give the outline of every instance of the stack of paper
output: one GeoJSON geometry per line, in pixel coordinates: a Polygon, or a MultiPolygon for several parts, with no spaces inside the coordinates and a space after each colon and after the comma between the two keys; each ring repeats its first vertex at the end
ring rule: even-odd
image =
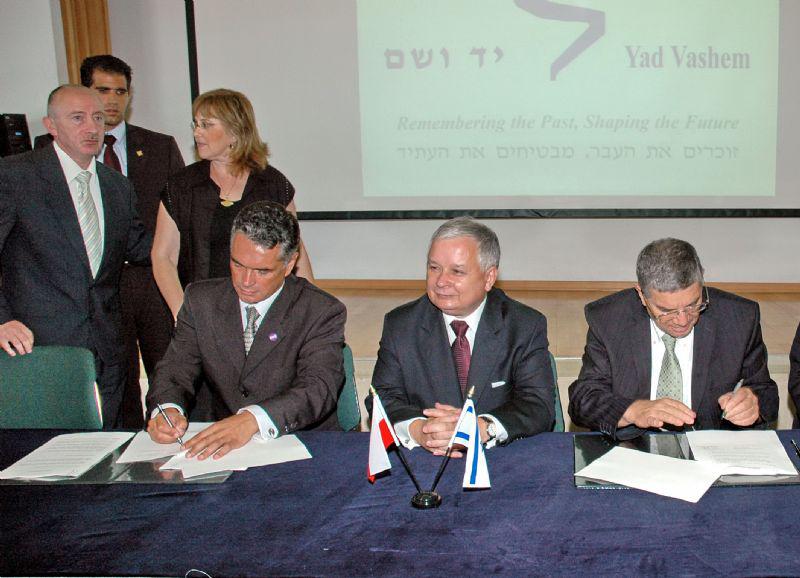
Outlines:
{"type": "Polygon", "coordinates": [[[730,431],[710,430],[686,432],[694,460],[683,460],[620,447],[615,447],[574,475],[623,485],[696,503],[720,476],[733,474],[748,475],[798,475],[775,431],[730,431]]]}
{"type": "Polygon", "coordinates": [[[233,450],[221,458],[210,457],[200,461],[196,457],[186,458],[184,450],[173,457],[159,469],[164,470],[181,470],[184,478],[188,478],[228,470],[244,470],[250,467],[255,467],[311,458],[312,457],[302,442],[294,434],[274,439],[263,440],[254,438],[241,448],[233,450]]]}
{"type": "Polygon", "coordinates": [[[575,475],[624,485],[662,495],[696,503],[725,470],[726,466],[668,457],[620,447],[614,448],[575,474],[575,475]]]}
{"type": "MultiPolygon", "coordinates": [[[[177,442],[170,444],[164,444],[158,443],[152,440],[148,432],[144,431],[139,431],[129,445],[117,461],[118,464],[148,461],[175,455],[182,451],[181,445],[177,442]]],[[[182,437],[185,443],[201,431],[212,425],[211,423],[191,422],[188,426],[186,431],[182,437]]]]}
{"type": "Polygon", "coordinates": [[[132,432],[91,432],[60,435],[52,439],[9,467],[0,472],[0,479],[67,479],[79,477],[132,437],[132,432]]]}
{"type": "Polygon", "coordinates": [[[710,463],[720,464],[726,466],[724,474],[759,475],[797,475],[797,471],[788,456],[775,431],[768,430],[752,431],[731,431],[710,430],[689,432],[685,435],[689,441],[695,460],[710,463]]]}

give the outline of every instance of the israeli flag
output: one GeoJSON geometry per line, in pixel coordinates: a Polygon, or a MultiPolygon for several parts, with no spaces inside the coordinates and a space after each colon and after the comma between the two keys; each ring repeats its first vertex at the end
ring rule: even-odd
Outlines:
{"type": "Polygon", "coordinates": [[[462,487],[466,489],[485,489],[491,487],[484,447],[480,440],[480,434],[473,399],[467,399],[463,408],[456,428],[450,442],[450,447],[454,444],[459,444],[466,447],[465,469],[462,487]]]}

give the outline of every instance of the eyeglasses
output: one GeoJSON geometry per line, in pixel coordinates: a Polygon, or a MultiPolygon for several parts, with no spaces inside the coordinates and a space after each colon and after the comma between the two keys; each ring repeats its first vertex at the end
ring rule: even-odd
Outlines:
{"type": "Polygon", "coordinates": [[[203,130],[207,130],[216,126],[219,123],[203,119],[198,122],[194,120],[190,123],[192,130],[202,129],[203,130]]]}
{"type": "MultiPolygon", "coordinates": [[[[658,322],[668,322],[677,319],[682,312],[688,317],[695,317],[707,309],[710,303],[710,298],[708,292],[707,287],[703,287],[703,291],[705,295],[705,299],[699,303],[694,305],[690,305],[680,309],[665,311],[655,316],[655,320],[658,322]]],[[[657,310],[657,308],[650,304],[650,307],[657,310]]]]}

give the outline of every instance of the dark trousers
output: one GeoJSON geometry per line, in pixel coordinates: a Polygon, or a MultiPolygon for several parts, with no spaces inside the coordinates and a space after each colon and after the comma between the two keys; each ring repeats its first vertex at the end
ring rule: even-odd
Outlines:
{"type": "Polygon", "coordinates": [[[173,326],[172,316],[155,283],[151,267],[125,265],[122,272],[120,287],[120,294],[122,313],[122,328],[127,368],[120,415],[119,427],[141,429],[145,423],[141,398],[139,353],[141,356],[148,378],[152,379],[156,365],[163,356],[170,342],[173,326]]]}
{"type": "Polygon", "coordinates": [[[125,373],[123,365],[118,363],[113,365],[109,365],[104,363],[95,356],[95,362],[97,374],[97,379],[98,391],[100,396],[104,430],[109,430],[122,428],[120,411],[124,386],[125,373]]]}

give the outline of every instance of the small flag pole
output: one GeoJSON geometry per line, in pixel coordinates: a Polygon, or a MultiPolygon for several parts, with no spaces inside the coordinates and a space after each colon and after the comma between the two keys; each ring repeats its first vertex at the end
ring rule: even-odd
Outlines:
{"type": "MultiPolygon", "coordinates": [[[[450,461],[452,452],[454,439],[451,439],[446,451],[445,458],[442,462],[435,478],[431,491],[433,492],[438,484],[441,477],[446,466],[450,461]]],[[[471,399],[474,393],[475,387],[476,386],[472,386],[468,392],[467,399],[471,399]]],[[[458,422],[454,430],[458,430],[459,424],[458,422]]]]}
{"type": "MultiPolygon", "coordinates": [[[[407,472],[413,483],[418,493],[422,493],[421,488],[402,451],[398,444],[394,444],[396,449],[396,452],[402,464],[407,472]]],[[[370,385],[370,390],[374,398],[378,396],[374,386],[370,385]]]]}

